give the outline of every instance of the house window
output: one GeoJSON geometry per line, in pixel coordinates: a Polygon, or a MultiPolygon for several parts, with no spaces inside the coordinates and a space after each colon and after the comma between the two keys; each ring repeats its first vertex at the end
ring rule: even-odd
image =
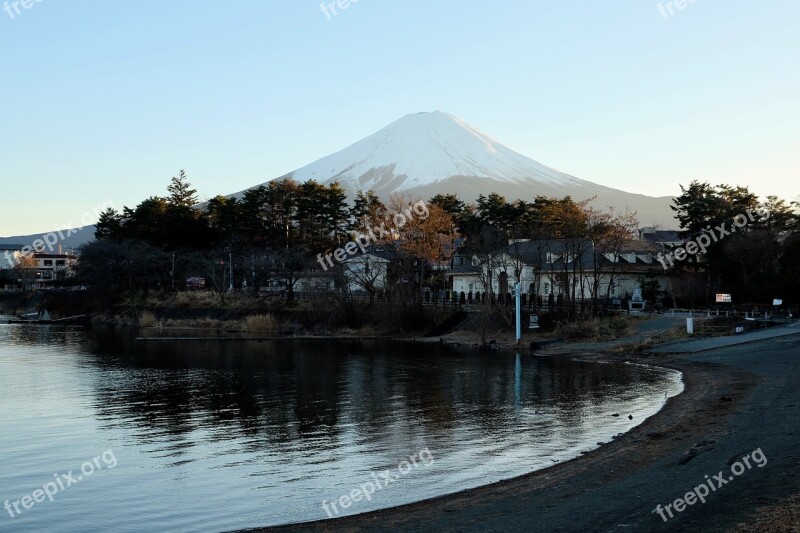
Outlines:
{"type": "Polygon", "coordinates": [[[612,282],[610,285],[610,294],[612,297],[616,297],[616,287],[615,283],[612,282]]]}
{"type": "Polygon", "coordinates": [[[66,261],[64,260],[57,260],[55,265],[61,267],[66,266],[66,261]]]}
{"type": "Polygon", "coordinates": [[[550,283],[548,282],[546,282],[543,284],[544,288],[544,293],[545,295],[549,295],[550,293],[550,283]]]}
{"type": "Polygon", "coordinates": [[[52,267],[53,265],[53,261],[51,260],[43,260],[43,264],[44,266],[48,266],[52,267]]]}

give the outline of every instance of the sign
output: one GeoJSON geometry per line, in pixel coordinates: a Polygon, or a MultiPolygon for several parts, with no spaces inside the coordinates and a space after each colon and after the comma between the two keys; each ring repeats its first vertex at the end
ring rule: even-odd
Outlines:
{"type": "Polygon", "coordinates": [[[191,277],[186,279],[186,287],[190,289],[204,289],[206,285],[206,280],[202,277],[191,277]]]}
{"type": "Polygon", "coordinates": [[[730,294],[717,293],[716,296],[716,303],[732,303],[732,295],[730,294]]]}
{"type": "Polygon", "coordinates": [[[779,306],[783,305],[783,300],[781,299],[774,299],[773,302],[773,306],[779,306]]]}
{"type": "Polygon", "coordinates": [[[530,317],[529,329],[539,329],[539,316],[534,314],[533,313],[530,317]]]}

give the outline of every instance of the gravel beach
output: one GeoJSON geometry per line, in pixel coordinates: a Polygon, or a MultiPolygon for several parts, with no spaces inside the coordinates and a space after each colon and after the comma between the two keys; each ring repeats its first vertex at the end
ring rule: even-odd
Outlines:
{"type": "Polygon", "coordinates": [[[731,531],[798,531],[797,498],[790,499],[800,493],[800,384],[800,334],[683,355],[626,356],[622,354],[576,353],[572,357],[602,360],[630,360],[679,370],[684,373],[685,393],[671,399],[663,410],[618,439],[582,457],[525,476],[468,491],[395,508],[340,519],[273,528],[268,531],[429,531],[514,531],[551,532],[684,531],[724,532],[731,531]],[[711,492],[704,503],[697,502],[665,521],[655,511],[657,505],[666,506],[721,472],[733,479],[711,492]],[[731,465],[759,448],[768,461],[761,467],[753,465],[739,476],[731,476],[731,465]]]}

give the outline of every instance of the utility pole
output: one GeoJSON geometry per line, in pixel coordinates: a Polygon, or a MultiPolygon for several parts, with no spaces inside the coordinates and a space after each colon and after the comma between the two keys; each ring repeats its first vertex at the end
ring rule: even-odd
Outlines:
{"type": "Polygon", "coordinates": [[[230,251],[229,254],[229,267],[230,279],[229,292],[233,292],[234,290],[233,266],[232,257],[232,251],[230,251]]]}

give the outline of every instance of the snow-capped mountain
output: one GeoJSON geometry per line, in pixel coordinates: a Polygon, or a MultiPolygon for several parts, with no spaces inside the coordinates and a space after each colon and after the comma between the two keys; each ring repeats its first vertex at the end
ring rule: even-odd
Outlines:
{"type": "Polygon", "coordinates": [[[498,193],[510,200],[519,199],[531,200],[538,195],[561,197],[569,195],[578,200],[596,197],[594,204],[598,207],[613,207],[619,210],[630,209],[638,212],[641,224],[675,226],[673,214],[669,208],[670,197],[657,198],[623,192],[574,177],[544,165],[505,146],[490,136],[447,113],[435,112],[408,115],[348,147],[286,175],[300,182],[312,179],[325,184],[338,180],[351,194],[359,190],[373,190],[384,198],[394,193],[403,193],[426,199],[437,193],[458,193],[462,200],[473,201],[481,194],[498,193]]]}
{"type": "Polygon", "coordinates": [[[544,183],[550,185],[587,185],[588,183],[545,166],[506,147],[491,137],[451,115],[437,111],[432,113],[420,113],[406,116],[338,153],[323,158],[293,173],[293,177],[301,181],[312,179],[322,182],[337,180],[351,188],[372,189],[381,193],[403,191],[440,182],[454,176],[488,178],[507,183],[526,184],[544,183]]]}

